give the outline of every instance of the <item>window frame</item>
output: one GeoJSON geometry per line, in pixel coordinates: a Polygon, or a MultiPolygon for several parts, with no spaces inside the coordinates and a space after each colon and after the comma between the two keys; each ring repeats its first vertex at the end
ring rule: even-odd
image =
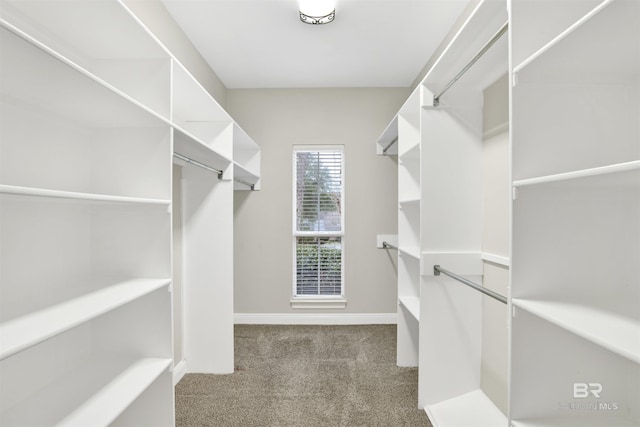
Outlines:
{"type": "Polygon", "coordinates": [[[345,145],[326,144],[328,145],[293,145],[292,154],[292,259],[292,290],[291,307],[296,308],[344,308],[346,305],[345,282],[345,205],[345,145]],[[298,222],[297,207],[297,153],[304,152],[337,152],[341,152],[341,164],[340,175],[341,179],[340,200],[340,231],[297,231],[298,222]],[[298,237],[340,237],[341,248],[340,295],[297,295],[297,241],[298,237]]]}

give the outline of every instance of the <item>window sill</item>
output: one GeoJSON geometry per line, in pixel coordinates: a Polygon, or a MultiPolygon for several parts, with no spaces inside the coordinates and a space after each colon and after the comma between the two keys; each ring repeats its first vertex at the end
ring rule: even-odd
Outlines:
{"type": "Polygon", "coordinates": [[[344,298],[340,297],[338,298],[293,298],[290,302],[292,308],[297,309],[341,309],[346,308],[347,300],[344,298]]]}

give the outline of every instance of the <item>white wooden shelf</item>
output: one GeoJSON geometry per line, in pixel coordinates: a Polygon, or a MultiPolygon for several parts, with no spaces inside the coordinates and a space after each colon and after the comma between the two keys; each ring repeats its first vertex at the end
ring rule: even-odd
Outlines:
{"type": "Polygon", "coordinates": [[[425,407],[425,411],[434,427],[508,427],[507,418],[481,390],[474,390],[451,399],[425,407]]]}
{"type": "Polygon", "coordinates": [[[378,139],[376,143],[377,154],[382,155],[386,153],[383,153],[384,148],[388,146],[392,142],[390,141],[397,140],[387,149],[386,155],[398,155],[398,118],[397,113],[378,139]]]}
{"type": "Polygon", "coordinates": [[[399,249],[398,249],[401,255],[405,255],[417,260],[420,260],[420,248],[416,247],[400,246],[399,249]]]}
{"type": "Polygon", "coordinates": [[[636,76],[640,67],[640,55],[638,48],[640,37],[640,30],[637,25],[638,3],[634,1],[614,0],[605,0],[592,10],[528,58],[516,66],[513,71],[517,77],[516,84],[520,83],[520,75],[536,67],[536,78],[542,76],[554,79],[558,77],[581,80],[585,77],[601,78],[608,75],[619,75],[636,76]],[[603,42],[603,34],[606,34],[606,42],[603,42]],[[585,43],[590,49],[584,49],[585,43]],[[547,63],[549,67],[545,70],[547,63]]]}
{"type": "Polygon", "coordinates": [[[402,147],[406,150],[398,154],[399,159],[401,164],[409,163],[412,164],[420,160],[420,145],[418,141],[416,143],[408,147],[402,147]]]}
{"type": "MultiPolygon", "coordinates": [[[[252,172],[244,166],[234,161],[234,178],[238,178],[250,184],[257,184],[260,178],[259,174],[252,172]]],[[[241,182],[240,185],[244,185],[241,182]]]]}
{"type": "Polygon", "coordinates": [[[0,29],[3,38],[2,63],[0,85],[2,96],[9,99],[20,100],[28,105],[37,106],[37,110],[44,110],[90,126],[99,127],[157,126],[166,125],[167,120],[126,94],[62,55],[0,18],[0,29]],[[47,69],[48,81],[41,81],[40,74],[42,69],[47,69]]]}
{"type": "Polygon", "coordinates": [[[121,413],[132,403],[164,372],[169,371],[172,359],[150,358],[134,359],[116,358],[110,359],[106,358],[92,361],[78,367],[74,371],[38,392],[25,401],[0,416],[3,426],[27,426],[52,425],[70,427],[107,426],[114,422],[121,413]]]}
{"type": "Polygon", "coordinates": [[[522,420],[511,420],[512,427],[640,427],[640,423],[618,417],[594,416],[589,417],[585,416],[574,416],[565,418],[537,418],[522,420]]]}
{"type": "Polygon", "coordinates": [[[512,183],[515,188],[537,185],[555,183],[560,183],[564,181],[570,181],[593,177],[603,177],[602,185],[610,186],[615,185],[616,187],[634,185],[640,185],[640,160],[622,163],[568,172],[532,178],[516,180],[512,183]]]}
{"type": "Polygon", "coordinates": [[[232,161],[229,157],[225,156],[211,148],[198,137],[187,130],[174,123],[174,152],[185,156],[211,167],[224,171],[228,168],[232,161]]]}
{"type": "Polygon", "coordinates": [[[484,252],[482,253],[481,254],[481,259],[484,261],[490,262],[501,266],[509,268],[510,266],[510,258],[508,257],[503,256],[495,254],[484,252]]]}
{"type": "Polygon", "coordinates": [[[410,314],[415,318],[415,320],[419,322],[420,318],[420,297],[404,296],[400,296],[398,299],[400,304],[405,307],[410,314]]]}
{"type": "MultiPolygon", "coordinates": [[[[424,78],[422,83],[432,93],[437,94],[483,46],[508,19],[504,2],[498,1],[483,1],[478,4],[424,78]]],[[[461,87],[468,93],[470,88],[480,90],[488,85],[507,72],[506,63],[506,36],[498,42],[498,46],[494,46],[464,75],[459,83],[452,87],[451,93],[461,87]]]]}
{"type": "Polygon", "coordinates": [[[640,364],[640,315],[635,319],[618,314],[613,311],[607,311],[583,304],[551,301],[528,300],[515,298],[511,301],[515,306],[525,310],[558,326],[599,345],[612,352],[640,364]]]}
{"type": "Polygon", "coordinates": [[[20,317],[3,322],[0,326],[0,341],[2,345],[0,352],[0,360],[4,359],[72,328],[137,299],[163,287],[167,287],[171,283],[171,279],[133,279],[120,282],[93,292],[20,317]]]}
{"type": "Polygon", "coordinates": [[[419,206],[421,199],[419,198],[411,198],[407,199],[403,199],[398,202],[401,208],[406,207],[419,206]]]}
{"type": "Polygon", "coordinates": [[[109,195],[86,193],[24,187],[19,186],[5,185],[0,184],[0,194],[8,195],[55,198],[79,201],[119,204],[147,205],[151,206],[156,205],[169,207],[171,200],[115,196],[109,195]]]}
{"type": "Polygon", "coordinates": [[[233,129],[233,161],[249,174],[259,177],[260,173],[260,148],[253,140],[238,124],[234,122],[233,129]]]}

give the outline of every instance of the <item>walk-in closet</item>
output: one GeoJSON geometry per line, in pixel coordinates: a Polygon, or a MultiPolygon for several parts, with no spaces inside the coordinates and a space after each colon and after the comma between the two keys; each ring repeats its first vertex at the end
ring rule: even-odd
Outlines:
{"type": "Polygon", "coordinates": [[[8,427],[47,426],[272,426],[579,427],[640,427],[640,0],[267,0],[0,0],[0,425],[8,427]]]}

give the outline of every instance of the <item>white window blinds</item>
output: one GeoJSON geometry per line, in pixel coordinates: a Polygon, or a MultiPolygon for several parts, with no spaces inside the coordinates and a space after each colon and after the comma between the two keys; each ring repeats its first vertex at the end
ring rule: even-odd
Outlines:
{"type": "Polygon", "coordinates": [[[343,226],[344,222],[343,205],[344,201],[343,180],[343,148],[322,149],[304,148],[294,148],[295,176],[294,215],[295,227],[294,231],[295,245],[295,296],[339,296],[343,294],[343,226]]]}
{"type": "Polygon", "coordinates": [[[297,151],[296,156],[296,228],[298,232],[340,232],[342,228],[342,151],[335,151],[297,151]]]}

